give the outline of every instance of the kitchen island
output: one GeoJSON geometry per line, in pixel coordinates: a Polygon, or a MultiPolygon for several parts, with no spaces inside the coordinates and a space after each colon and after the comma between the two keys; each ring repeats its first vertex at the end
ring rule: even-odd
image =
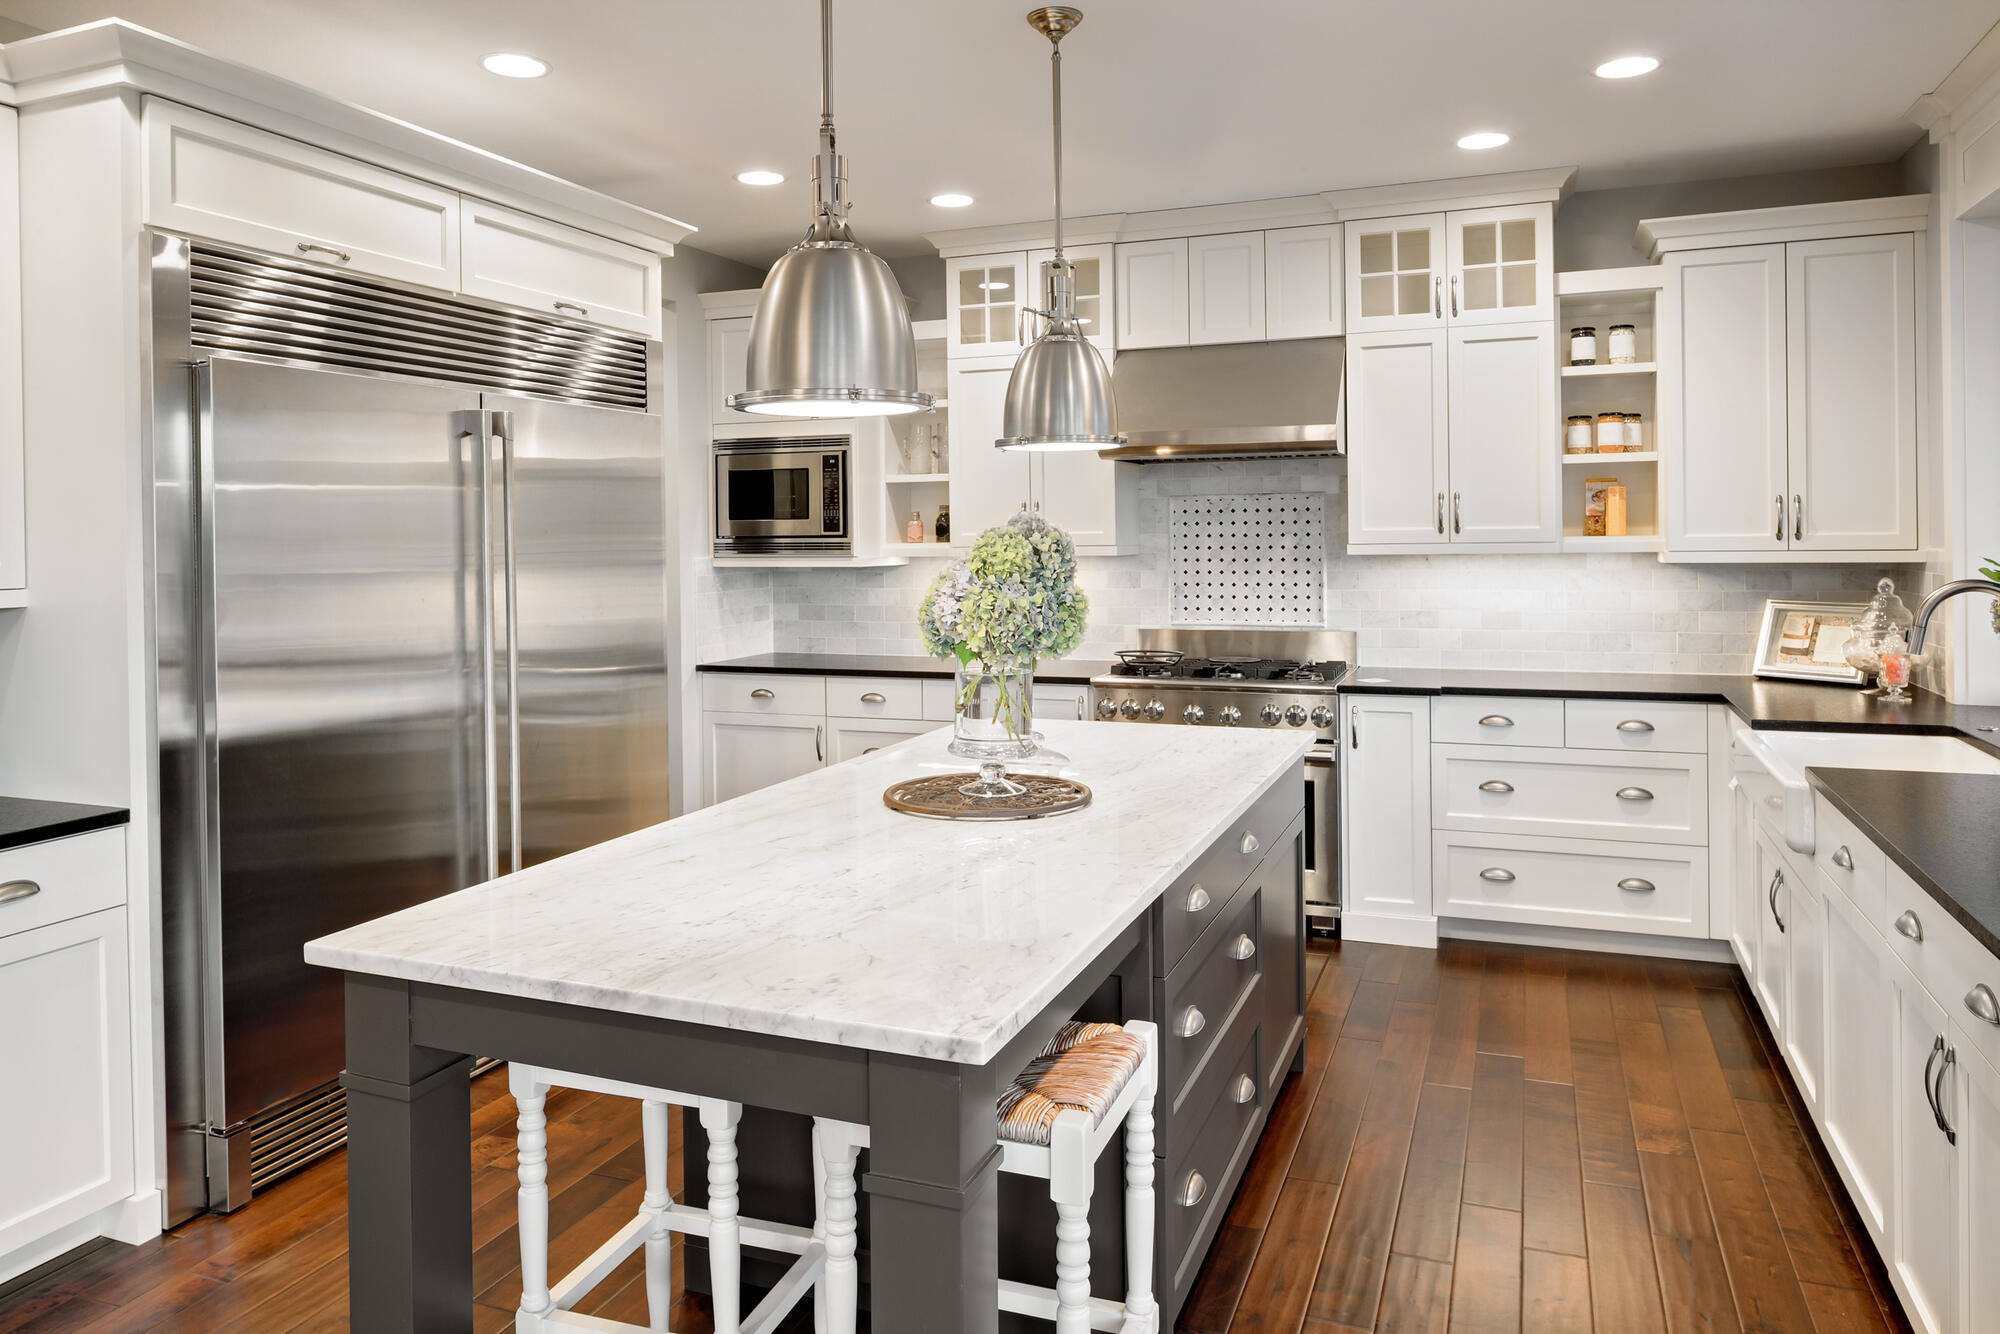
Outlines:
{"type": "Polygon", "coordinates": [[[468,1080],[473,1052],[869,1125],[872,1327],[884,1334],[996,1330],[999,1273],[994,1101],[1004,1084],[1079,1010],[1113,995],[1119,1018],[1175,1018],[1163,1024],[1157,1286],[1169,1322],[1186,1292],[1303,1036],[1301,760],[1309,738],[1290,733],[1048,724],[1043,728],[1095,799],[1079,814],[1015,823],[947,823],[897,815],[881,803],[890,782],[952,767],[944,729],[310,943],[308,962],[346,971],[352,1313],[355,1327],[388,1334],[469,1330],[472,1310],[468,1080]]]}

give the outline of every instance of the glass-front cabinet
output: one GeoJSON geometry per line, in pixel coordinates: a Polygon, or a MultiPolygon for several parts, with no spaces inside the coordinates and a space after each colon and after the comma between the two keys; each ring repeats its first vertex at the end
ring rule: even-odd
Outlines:
{"type": "Polygon", "coordinates": [[[1445,214],[1435,213],[1349,223],[1346,227],[1348,291],[1347,304],[1347,333],[1405,330],[1441,324],[1444,318],[1445,214]]]}
{"type": "Polygon", "coordinates": [[[1554,318],[1552,204],[1541,203],[1347,222],[1347,333],[1406,330],[1457,324],[1513,323],[1554,318]]]}
{"type": "Polygon", "coordinates": [[[947,288],[948,318],[947,351],[950,356],[1016,353],[1022,348],[1022,309],[1037,304],[1032,288],[1035,281],[1026,252],[960,257],[947,260],[947,288]]]}

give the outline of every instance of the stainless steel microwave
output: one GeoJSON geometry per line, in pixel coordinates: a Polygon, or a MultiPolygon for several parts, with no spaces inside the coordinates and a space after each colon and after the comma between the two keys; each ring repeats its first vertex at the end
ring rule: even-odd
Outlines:
{"type": "Polygon", "coordinates": [[[852,550],[850,491],[851,438],[847,437],[810,437],[806,438],[719,440],[713,443],[714,475],[713,548],[716,554],[777,554],[852,550]]]}

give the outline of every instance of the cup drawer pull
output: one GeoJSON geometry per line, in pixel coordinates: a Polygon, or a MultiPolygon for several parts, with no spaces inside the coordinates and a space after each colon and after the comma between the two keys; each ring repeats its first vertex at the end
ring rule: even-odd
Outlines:
{"type": "Polygon", "coordinates": [[[1478,720],[1479,725],[1483,727],[1494,727],[1498,728],[1514,726],[1514,720],[1504,715],[1492,714],[1483,717],[1478,720]]]}
{"type": "Polygon", "coordinates": [[[1481,879],[1496,883],[1511,883],[1517,878],[1514,873],[1503,868],[1490,867],[1481,870],[1479,874],[1481,879]]]}
{"type": "Polygon", "coordinates": [[[1205,1015],[1197,1006],[1189,1005],[1182,1013],[1175,1025],[1175,1035],[1184,1038],[1189,1038],[1197,1035],[1205,1029],[1206,1023],[1205,1015]]]}
{"type": "Polygon", "coordinates": [[[1508,794],[1515,791],[1513,785],[1503,780],[1494,779],[1479,783],[1479,791],[1497,794],[1508,794]]]}
{"type": "Polygon", "coordinates": [[[2000,1026],[2000,999],[1988,985],[1981,983],[1973,986],[1966,996],[1964,1002],[1968,1012],[1991,1025],[2000,1026]]]}
{"type": "Polygon", "coordinates": [[[1618,799],[1630,802],[1652,801],[1655,793],[1642,787],[1634,786],[1628,786],[1617,790],[1616,795],[1618,799]]]}
{"type": "Polygon", "coordinates": [[[750,698],[761,700],[770,700],[775,698],[774,692],[767,688],[758,688],[750,691],[750,698]]]}
{"type": "Polygon", "coordinates": [[[1616,730],[1628,733],[1650,733],[1656,730],[1652,723],[1638,719],[1629,719],[1619,722],[1616,726],[1616,730]]]}
{"type": "Polygon", "coordinates": [[[1183,1188],[1176,1197],[1176,1203],[1185,1208],[1195,1207],[1204,1199],[1207,1191],[1207,1183],[1205,1177],[1198,1171],[1190,1171],[1185,1180],[1183,1188]]]}
{"type": "Polygon", "coordinates": [[[1198,913],[1206,909],[1212,901],[1211,897],[1202,885],[1196,884],[1190,890],[1185,901],[1184,910],[1189,913],[1198,913]]]}
{"type": "Polygon", "coordinates": [[[1245,831],[1239,843],[1239,849],[1240,853],[1247,856],[1257,851],[1262,845],[1254,833],[1245,831]]]}
{"type": "Polygon", "coordinates": [[[36,881],[21,879],[0,884],[0,904],[23,900],[38,894],[42,888],[36,881]]]}
{"type": "Polygon", "coordinates": [[[1247,934],[1239,934],[1231,944],[1227,953],[1232,960],[1241,961],[1248,960],[1257,954],[1257,943],[1247,934]]]}
{"type": "Polygon", "coordinates": [[[1855,864],[1850,849],[1845,845],[1841,845],[1832,855],[1831,860],[1833,865],[1843,870],[1853,871],[1855,864]]]}
{"type": "Polygon", "coordinates": [[[1237,1105],[1246,1105],[1254,1099],[1256,1092],[1256,1084],[1253,1078],[1247,1074],[1240,1076],[1231,1089],[1230,1100],[1237,1105]]]}
{"type": "Polygon", "coordinates": [[[882,704],[887,702],[885,695],[879,692],[870,691],[860,695],[860,702],[867,704],[882,704]]]}
{"type": "Polygon", "coordinates": [[[1640,893],[1650,893],[1656,891],[1656,885],[1652,882],[1640,877],[1628,877],[1617,882],[1617,887],[1624,891],[1640,893]]]}
{"type": "Polygon", "coordinates": [[[1911,941],[1921,943],[1924,939],[1924,931],[1919,917],[1911,910],[1905,910],[1895,920],[1894,925],[1897,932],[1911,941]]]}

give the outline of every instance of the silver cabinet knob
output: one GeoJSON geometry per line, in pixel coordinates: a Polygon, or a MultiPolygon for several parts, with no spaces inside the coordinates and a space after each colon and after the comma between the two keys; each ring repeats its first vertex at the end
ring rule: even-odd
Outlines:
{"type": "Polygon", "coordinates": [[[1205,1197],[1207,1190],[1206,1178],[1198,1171],[1190,1171],[1186,1178],[1182,1189],[1176,1197],[1176,1203],[1182,1207],[1191,1208],[1199,1204],[1205,1197]]]}
{"type": "Polygon", "coordinates": [[[1225,705],[1218,712],[1217,717],[1220,724],[1226,726],[1236,726],[1241,720],[1242,715],[1240,707],[1233,705],[1225,705]]]}
{"type": "Polygon", "coordinates": [[[862,694],[859,701],[865,704],[879,704],[886,703],[886,696],[879,692],[870,691],[862,694]]]}
{"type": "Polygon", "coordinates": [[[1333,710],[1324,704],[1312,708],[1309,719],[1316,728],[1324,729],[1333,725],[1335,718],[1333,710]]]}
{"type": "Polygon", "coordinates": [[[1256,1085],[1254,1079],[1247,1074],[1238,1077],[1231,1089],[1229,1096],[1232,1102],[1238,1105],[1245,1105],[1251,1102],[1256,1094],[1256,1085]]]}
{"type": "Polygon", "coordinates": [[[770,700],[775,698],[774,692],[767,688],[759,688],[753,690],[750,694],[750,698],[762,700],[770,700]]]}
{"type": "Polygon", "coordinates": [[[1988,985],[1981,983],[1973,986],[1964,999],[1964,1003],[1968,1011],[1978,1018],[1992,1025],[2000,1026],[2000,999],[1988,985]]]}
{"type": "Polygon", "coordinates": [[[1639,802],[1654,800],[1654,793],[1642,787],[1634,786],[1628,786],[1618,790],[1615,794],[1618,799],[1630,802],[1639,802]]]}
{"type": "Polygon", "coordinates": [[[1305,707],[1294,704],[1286,708],[1284,712],[1285,720],[1292,726],[1303,726],[1308,720],[1309,715],[1305,707]]]}
{"type": "Polygon", "coordinates": [[[1497,883],[1512,883],[1516,878],[1514,873],[1503,868],[1491,867],[1479,871],[1480,878],[1487,881],[1497,883]]]}
{"type": "Polygon", "coordinates": [[[1282,717],[1282,710],[1275,704],[1264,704],[1258,713],[1262,722],[1267,725],[1276,725],[1282,717]]]}
{"type": "Polygon", "coordinates": [[[1173,1029],[1178,1037],[1189,1038],[1197,1035],[1205,1029],[1206,1023],[1205,1014],[1196,1006],[1190,1005],[1182,1012],[1173,1029]]]}
{"type": "Polygon", "coordinates": [[[1204,707],[1198,704],[1190,704],[1183,709],[1182,714],[1183,721],[1188,724],[1199,724],[1206,718],[1206,711],[1204,707]]]}
{"type": "Polygon", "coordinates": [[[1850,849],[1845,845],[1840,845],[1832,855],[1831,860],[1833,865],[1841,869],[1850,871],[1854,869],[1854,861],[1850,849]]]}
{"type": "Polygon", "coordinates": [[[1479,791],[1496,794],[1509,794],[1515,791],[1513,785],[1503,780],[1494,779],[1479,783],[1479,791]]]}
{"type": "Polygon", "coordinates": [[[1617,881],[1617,887],[1621,890],[1630,892],[1645,893],[1655,892],[1656,886],[1653,882],[1639,877],[1629,877],[1617,881]]]}
{"type": "Polygon", "coordinates": [[[0,885],[0,904],[24,900],[40,893],[41,887],[37,882],[25,879],[17,879],[0,885]]]}
{"type": "Polygon", "coordinates": [[[1255,956],[1257,949],[1256,942],[1247,934],[1239,934],[1231,944],[1228,950],[1228,955],[1231,959],[1239,961],[1247,960],[1255,956]]]}
{"type": "Polygon", "coordinates": [[[1107,696],[1097,702],[1096,711],[1099,717],[1108,719],[1118,713],[1118,704],[1107,696]]]}
{"type": "Polygon", "coordinates": [[[1141,707],[1136,699],[1126,698],[1118,706],[1120,714],[1127,719],[1135,719],[1140,716],[1141,707]]]}
{"type": "Polygon", "coordinates": [[[1239,842],[1239,850],[1242,855],[1250,855],[1254,853],[1261,847],[1261,843],[1254,833],[1246,831],[1239,842]]]}
{"type": "Polygon", "coordinates": [[[1656,730],[1652,723],[1638,719],[1630,719],[1619,722],[1616,726],[1616,730],[1629,733],[1650,733],[1656,730]]]}
{"type": "Polygon", "coordinates": [[[1922,943],[1924,937],[1924,931],[1920,920],[1913,910],[1905,910],[1895,919],[1894,926],[1898,933],[1914,942],[1922,943]]]}
{"type": "Polygon", "coordinates": [[[1501,728],[1514,726],[1514,720],[1504,715],[1492,714],[1483,717],[1478,720],[1479,725],[1483,727],[1490,727],[1501,728]]]}
{"type": "Polygon", "coordinates": [[[1191,887],[1184,905],[1186,913],[1199,913],[1208,907],[1212,901],[1211,897],[1202,885],[1196,884],[1191,887]]]}

